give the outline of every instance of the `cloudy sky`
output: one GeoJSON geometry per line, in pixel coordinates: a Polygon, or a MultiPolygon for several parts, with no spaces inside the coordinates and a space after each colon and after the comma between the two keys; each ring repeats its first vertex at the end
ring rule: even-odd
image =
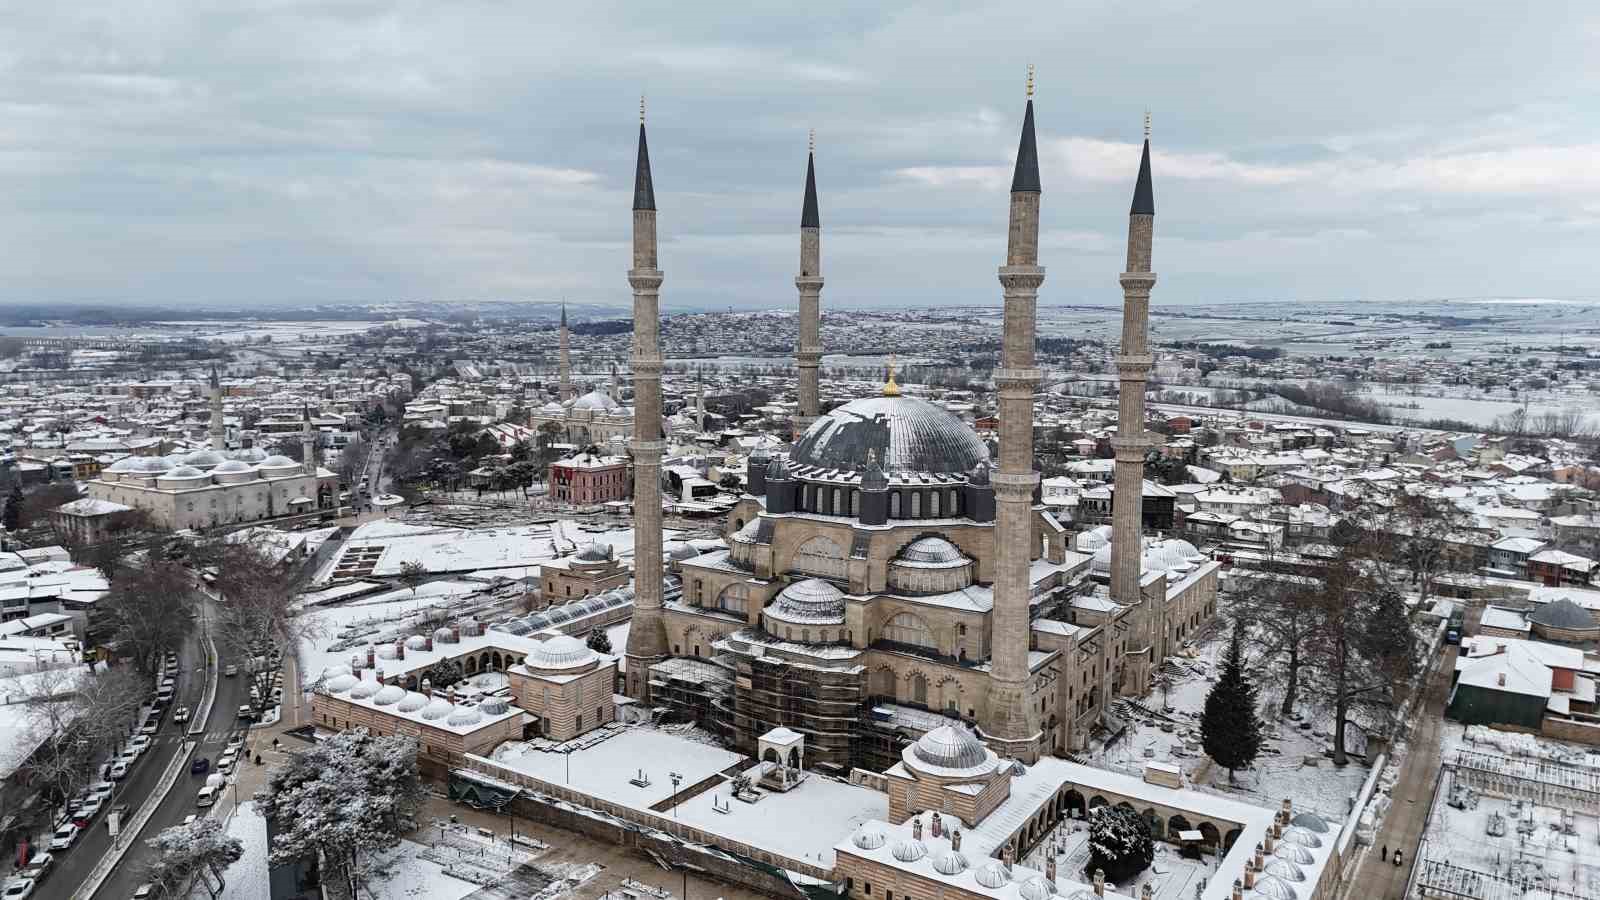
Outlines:
{"type": "Polygon", "coordinates": [[[1503,296],[1594,297],[1600,224],[1600,4],[1585,0],[1522,3],[1320,0],[961,3],[628,3],[131,0],[112,3],[10,3],[0,24],[0,302],[113,301],[234,305],[434,299],[554,299],[623,304],[638,94],[647,93],[667,305],[764,307],[792,304],[807,128],[817,132],[827,306],[998,304],[1009,172],[1021,117],[1026,63],[1035,63],[1043,188],[1043,303],[1118,303],[1117,276],[1144,109],[1155,116],[1158,303],[1503,296]]]}

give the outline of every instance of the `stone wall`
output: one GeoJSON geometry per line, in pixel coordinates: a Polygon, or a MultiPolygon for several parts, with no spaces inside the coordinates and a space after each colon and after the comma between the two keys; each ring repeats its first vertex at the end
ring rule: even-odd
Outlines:
{"type": "Polygon", "coordinates": [[[1543,720],[1540,733],[1550,738],[1592,745],[1600,745],[1600,720],[1585,720],[1547,716],[1543,720]]]}

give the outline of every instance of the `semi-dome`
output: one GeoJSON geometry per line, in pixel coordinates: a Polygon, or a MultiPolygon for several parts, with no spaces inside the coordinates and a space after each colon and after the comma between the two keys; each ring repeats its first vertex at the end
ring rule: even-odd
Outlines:
{"type": "Polygon", "coordinates": [[[1035,875],[1023,882],[1019,889],[1019,893],[1023,900],[1048,900],[1055,895],[1055,887],[1050,881],[1039,875],[1035,875]]]}
{"type": "Polygon", "coordinates": [[[399,712],[408,713],[415,713],[425,708],[429,701],[429,697],[419,692],[407,692],[404,698],[399,701],[396,708],[399,712]]]}
{"type": "Polygon", "coordinates": [[[990,456],[987,447],[972,429],[950,411],[927,401],[906,397],[876,397],[851,401],[816,420],[795,445],[791,458],[796,465],[847,471],[865,471],[871,457],[886,471],[939,473],[963,476],[990,456]]]}
{"type": "Polygon", "coordinates": [[[958,725],[946,725],[932,730],[917,740],[912,749],[914,756],[921,762],[927,765],[947,769],[971,769],[982,765],[989,759],[989,752],[970,730],[958,725]]]}
{"type": "Polygon", "coordinates": [[[1279,843],[1272,853],[1275,857],[1302,865],[1308,865],[1315,862],[1316,857],[1305,847],[1289,843],[1279,843]]]}
{"type": "Polygon", "coordinates": [[[812,578],[796,582],[783,589],[767,612],[770,617],[786,622],[797,624],[832,624],[842,622],[845,614],[844,595],[840,589],[825,580],[812,578]]]}
{"type": "Polygon", "coordinates": [[[573,410],[589,410],[607,412],[620,410],[620,405],[604,391],[595,390],[578,397],[572,404],[573,410]]]}
{"type": "Polygon", "coordinates": [[[912,838],[906,838],[897,842],[891,849],[892,855],[901,862],[914,862],[924,857],[927,853],[927,847],[922,841],[912,838]]]}
{"type": "Polygon", "coordinates": [[[437,720],[450,714],[454,708],[453,704],[442,698],[436,698],[431,700],[421,712],[422,718],[429,720],[437,720]]]}
{"type": "Polygon", "coordinates": [[[527,657],[528,664],[541,669],[561,669],[577,667],[595,660],[597,654],[582,641],[566,635],[561,635],[546,640],[530,651],[527,657]]]}
{"type": "Polygon", "coordinates": [[[1319,834],[1329,833],[1331,827],[1321,816],[1313,812],[1306,811],[1294,815],[1290,824],[1319,834]]]}
{"type": "Polygon", "coordinates": [[[385,706],[397,704],[407,695],[404,688],[397,685],[387,685],[379,690],[372,698],[376,705],[385,706]]]}
{"type": "Polygon", "coordinates": [[[944,851],[936,855],[932,861],[933,868],[941,874],[952,876],[960,874],[968,868],[969,864],[965,856],[961,853],[952,849],[944,851]]]}
{"type": "Polygon", "coordinates": [[[582,548],[576,555],[576,559],[581,562],[604,562],[612,559],[612,549],[610,545],[600,541],[593,541],[582,548]]]}
{"type": "Polygon", "coordinates": [[[896,559],[897,563],[914,565],[920,567],[952,567],[964,565],[970,562],[958,548],[946,538],[935,536],[928,536],[916,540],[902,549],[896,559]]]}
{"type": "Polygon", "coordinates": [[[875,850],[881,848],[886,842],[886,837],[881,830],[870,828],[864,826],[852,836],[852,842],[856,847],[866,850],[875,850]]]}
{"type": "Polygon", "coordinates": [[[979,884],[989,889],[999,889],[1005,887],[1010,881],[1010,869],[1000,860],[990,859],[975,870],[974,877],[979,884]]]}

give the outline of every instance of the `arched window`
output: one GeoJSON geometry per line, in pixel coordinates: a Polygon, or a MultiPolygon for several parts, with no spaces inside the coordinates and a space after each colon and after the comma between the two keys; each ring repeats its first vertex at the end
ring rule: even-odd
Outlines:
{"type": "Polygon", "coordinates": [[[833,504],[832,513],[835,515],[843,515],[843,491],[839,488],[833,488],[833,504]]]}
{"type": "Polygon", "coordinates": [[[859,490],[852,490],[849,492],[850,500],[850,516],[859,516],[860,512],[859,508],[860,494],[859,490]]]}
{"type": "Polygon", "coordinates": [[[847,577],[845,552],[835,543],[825,536],[818,536],[804,543],[798,550],[791,567],[797,571],[828,578],[843,579],[847,577]]]}
{"type": "Polygon", "coordinates": [[[920,491],[913,491],[911,494],[911,501],[910,518],[920,518],[922,514],[921,511],[922,507],[921,502],[922,496],[920,491]]]}
{"type": "Polygon", "coordinates": [[[802,509],[809,511],[815,511],[814,486],[807,484],[803,486],[802,499],[802,509]]]}
{"type": "Polygon", "coordinates": [[[934,518],[938,518],[940,514],[940,503],[941,497],[939,491],[933,491],[930,495],[930,516],[934,518]]]}
{"type": "Polygon", "coordinates": [[[939,649],[937,639],[932,630],[923,619],[911,613],[898,613],[886,624],[883,631],[883,639],[893,642],[933,650],[939,649]]]}
{"type": "Polygon", "coordinates": [[[901,496],[899,491],[890,492],[889,503],[890,508],[889,513],[889,518],[899,518],[901,505],[900,502],[901,496]]]}
{"type": "Polygon", "coordinates": [[[912,698],[915,702],[926,705],[927,700],[927,680],[920,672],[911,677],[911,690],[912,698]]]}

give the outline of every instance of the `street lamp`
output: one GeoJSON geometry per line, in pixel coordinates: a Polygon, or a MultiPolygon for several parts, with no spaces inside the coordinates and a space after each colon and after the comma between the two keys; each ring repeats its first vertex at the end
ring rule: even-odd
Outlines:
{"type": "Polygon", "coordinates": [[[669,772],[669,778],[671,781],[674,789],[672,809],[672,814],[675,819],[676,806],[678,805],[678,788],[684,776],[676,772],[669,772]]]}

